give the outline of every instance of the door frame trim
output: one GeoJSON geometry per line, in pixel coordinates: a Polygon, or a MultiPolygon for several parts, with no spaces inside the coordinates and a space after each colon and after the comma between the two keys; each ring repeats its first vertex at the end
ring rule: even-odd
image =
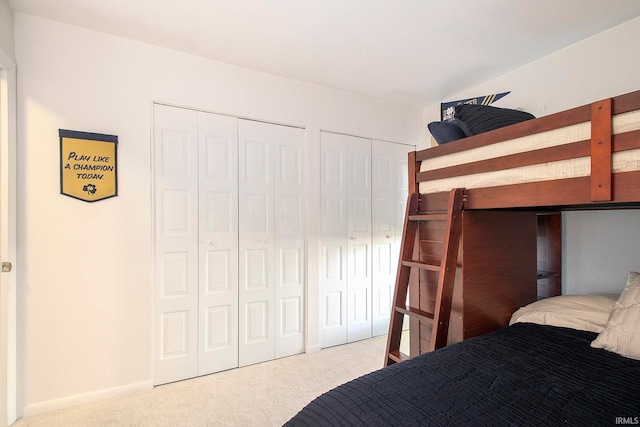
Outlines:
{"type": "Polygon", "coordinates": [[[0,222],[1,234],[6,237],[0,242],[2,246],[0,253],[9,258],[1,260],[11,262],[13,267],[11,272],[3,273],[0,282],[2,297],[2,303],[0,323],[0,398],[0,426],[10,425],[17,420],[17,343],[16,335],[17,313],[17,297],[16,292],[18,259],[17,254],[16,223],[17,214],[16,201],[16,157],[17,141],[16,136],[17,120],[16,103],[17,91],[17,75],[15,62],[0,49],[0,113],[0,173],[2,173],[0,195],[2,199],[0,216],[7,219],[0,222]]]}

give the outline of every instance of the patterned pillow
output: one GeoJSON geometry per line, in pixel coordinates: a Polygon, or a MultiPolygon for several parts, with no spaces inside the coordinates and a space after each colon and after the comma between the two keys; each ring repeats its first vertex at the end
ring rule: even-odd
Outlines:
{"type": "Polygon", "coordinates": [[[527,112],[517,110],[476,104],[462,104],[455,107],[455,120],[462,130],[468,136],[475,135],[511,125],[535,118],[536,117],[527,112]]]}
{"type": "Polygon", "coordinates": [[[627,286],[616,302],[604,330],[598,336],[591,344],[592,347],[605,349],[619,354],[626,357],[640,360],[640,273],[634,272],[630,272],[628,276],[627,286]]]}

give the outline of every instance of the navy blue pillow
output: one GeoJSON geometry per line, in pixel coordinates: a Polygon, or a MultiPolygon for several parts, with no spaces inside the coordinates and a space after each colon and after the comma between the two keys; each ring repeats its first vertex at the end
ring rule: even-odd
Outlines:
{"type": "Polygon", "coordinates": [[[535,118],[532,114],[522,111],[485,105],[473,104],[462,104],[455,107],[455,121],[467,136],[475,135],[535,118]]]}
{"type": "Polygon", "coordinates": [[[428,128],[434,138],[438,144],[443,144],[460,139],[464,138],[467,136],[459,126],[454,122],[441,121],[443,122],[432,122],[428,124],[428,128]]]}

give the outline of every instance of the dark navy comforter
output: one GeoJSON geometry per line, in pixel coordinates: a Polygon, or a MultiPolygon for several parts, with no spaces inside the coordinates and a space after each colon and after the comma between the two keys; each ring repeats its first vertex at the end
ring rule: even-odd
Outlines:
{"type": "Polygon", "coordinates": [[[566,328],[520,323],[492,333],[466,340],[462,342],[371,373],[344,384],[316,398],[287,423],[286,427],[313,426],[551,426],[559,425],[582,426],[613,426],[623,424],[637,424],[640,416],[640,362],[600,349],[591,348],[590,343],[598,334],[566,328]]]}

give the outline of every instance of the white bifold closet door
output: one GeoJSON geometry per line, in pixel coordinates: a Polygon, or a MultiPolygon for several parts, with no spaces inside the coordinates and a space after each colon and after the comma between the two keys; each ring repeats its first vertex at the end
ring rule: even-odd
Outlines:
{"type": "Polygon", "coordinates": [[[211,373],[303,351],[304,250],[301,243],[304,239],[304,175],[303,162],[304,132],[300,129],[262,123],[256,124],[266,135],[251,134],[240,143],[237,135],[244,129],[254,129],[254,122],[181,108],[154,105],[154,172],[155,318],[154,383],[161,384],[211,373]],[[297,136],[297,146],[286,135],[290,132],[297,136]],[[275,220],[281,215],[288,223],[283,225],[275,220]],[[291,182],[297,179],[299,183],[293,191],[291,182]],[[272,184],[260,185],[261,179],[272,184]],[[256,349],[256,355],[245,356],[256,349]]]}
{"type": "Polygon", "coordinates": [[[370,166],[371,160],[371,141],[367,139],[334,133],[322,132],[321,137],[321,255],[322,321],[322,346],[327,347],[371,337],[371,180],[370,166]]]}
{"type": "Polygon", "coordinates": [[[198,214],[199,271],[198,304],[198,376],[229,369],[238,366],[238,310],[237,306],[238,292],[238,241],[237,118],[198,112],[198,199],[199,203],[198,214]]]}
{"type": "Polygon", "coordinates": [[[241,366],[303,352],[305,252],[304,229],[305,229],[304,133],[302,129],[253,121],[240,120],[239,126],[240,166],[240,242],[239,265],[240,290],[239,294],[240,326],[240,338],[239,357],[241,366]]]}
{"type": "Polygon", "coordinates": [[[237,352],[238,323],[237,316],[238,187],[237,182],[237,119],[230,117],[159,105],[154,105],[154,139],[155,263],[155,384],[161,384],[236,367],[238,363],[237,352]]]}
{"type": "Polygon", "coordinates": [[[392,302],[398,264],[398,260],[402,236],[408,191],[408,152],[414,150],[412,146],[373,140],[372,145],[372,266],[372,335],[376,336],[388,333],[392,302]]]}
{"type": "Polygon", "coordinates": [[[372,293],[371,272],[371,145],[369,140],[349,136],[347,143],[347,234],[348,238],[346,242],[347,260],[347,274],[345,275],[347,282],[346,304],[347,308],[347,341],[351,342],[371,337],[371,299],[372,293]]]}
{"type": "Polygon", "coordinates": [[[414,148],[410,146],[327,132],[321,132],[321,258],[322,348],[355,341],[387,333],[399,251],[407,192],[407,179],[402,177],[407,171],[406,153],[414,148]]]}

